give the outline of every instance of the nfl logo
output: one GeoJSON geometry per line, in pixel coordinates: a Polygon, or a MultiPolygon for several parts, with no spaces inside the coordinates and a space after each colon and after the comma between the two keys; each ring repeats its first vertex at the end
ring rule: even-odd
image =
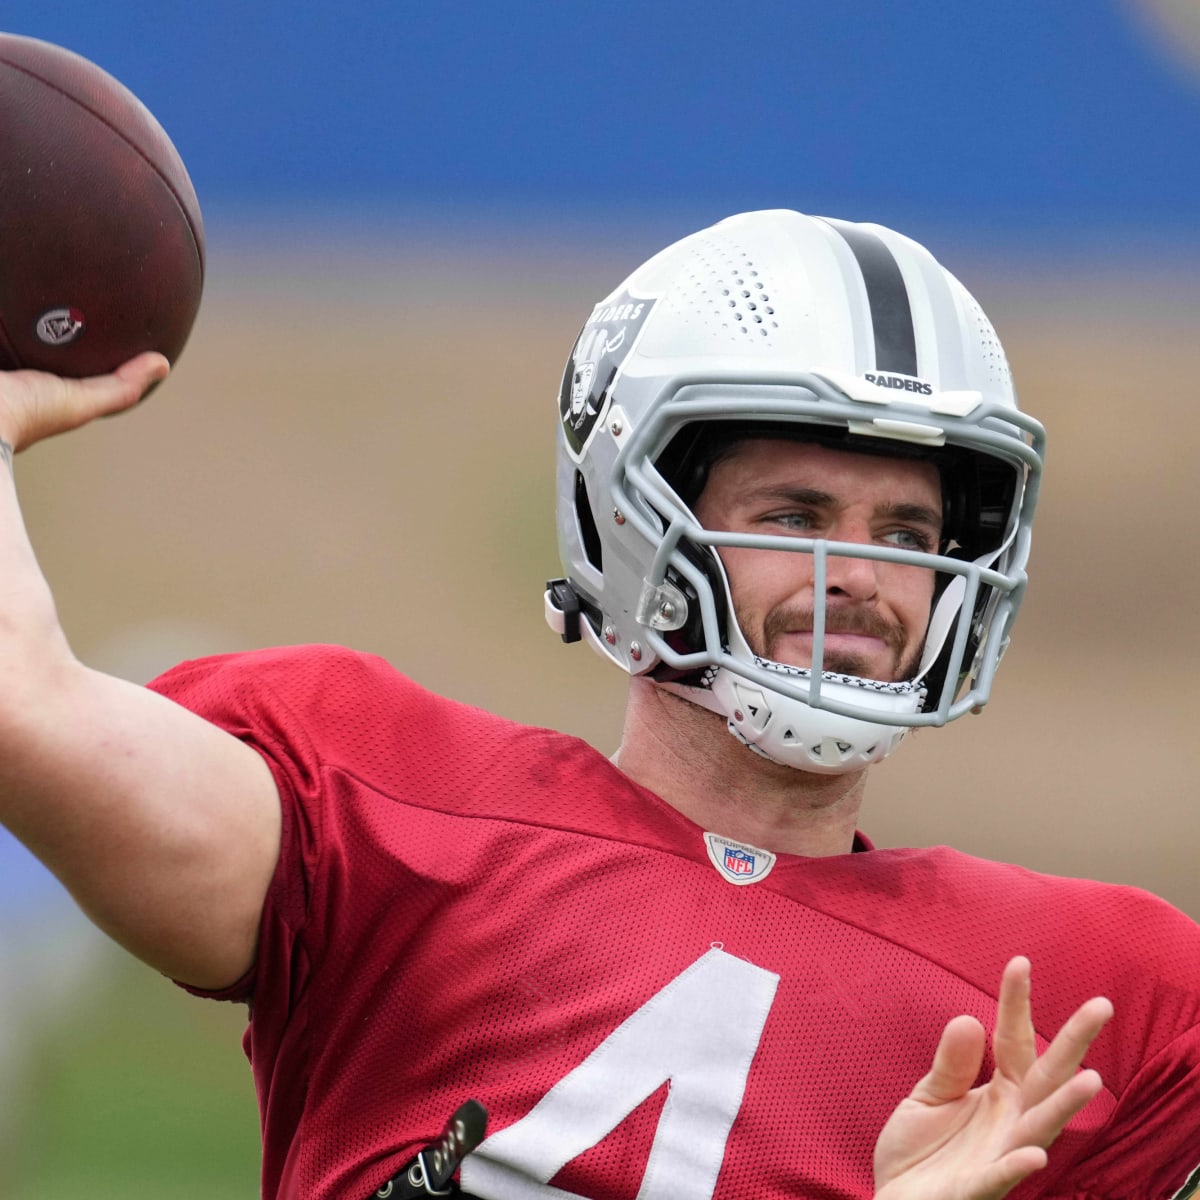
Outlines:
{"type": "Polygon", "coordinates": [[[726,882],[736,886],[750,885],[761,881],[769,875],[776,861],[776,855],[770,851],[741,843],[737,843],[712,832],[704,832],[704,839],[708,856],[712,865],[726,882]]]}
{"type": "Polygon", "coordinates": [[[730,873],[738,875],[748,875],[754,872],[755,856],[735,847],[725,846],[724,851],[724,863],[726,868],[730,873]]]}

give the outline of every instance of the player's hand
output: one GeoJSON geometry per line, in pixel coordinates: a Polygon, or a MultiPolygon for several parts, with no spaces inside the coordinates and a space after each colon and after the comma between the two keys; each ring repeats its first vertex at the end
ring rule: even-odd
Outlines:
{"type": "Polygon", "coordinates": [[[1030,963],[1020,956],[1009,962],[1003,975],[993,1047],[996,1069],[989,1083],[972,1089],[983,1059],[986,1034],[978,1021],[966,1015],[954,1018],[945,1028],[931,1069],[893,1113],[878,1139],[875,1154],[876,1200],[999,1200],[1030,1174],[1046,1165],[1048,1148],[1066,1125],[1102,1088],[1097,1072],[1077,1070],[1086,1052],[1113,1012],[1108,999],[1092,998],[1075,1011],[1039,1058],[1030,1011],[1030,963]]]}
{"type": "Polygon", "coordinates": [[[17,452],[45,438],[79,427],[98,417],[117,413],[134,405],[152,385],[165,378],[170,368],[166,359],[160,354],[149,352],[140,355],[121,366],[112,374],[86,379],[66,379],[42,372],[27,370],[0,372],[0,438],[17,452]]]}

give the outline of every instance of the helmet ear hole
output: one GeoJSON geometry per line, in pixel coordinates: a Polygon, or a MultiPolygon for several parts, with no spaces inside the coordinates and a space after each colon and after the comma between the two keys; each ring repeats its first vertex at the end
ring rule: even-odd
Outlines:
{"type": "MultiPolygon", "coordinates": [[[[666,635],[667,642],[679,653],[694,653],[704,649],[706,645],[702,613],[702,605],[696,587],[685,577],[674,569],[668,569],[666,578],[684,597],[687,610],[686,621],[680,629],[666,635]]],[[[714,551],[684,538],[678,543],[678,550],[704,573],[716,610],[718,628],[724,632],[727,627],[728,607],[723,577],[714,551]]],[[[693,681],[704,675],[704,669],[678,672],[661,663],[653,676],[662,681],[693,681]]]]}
{"type": "Polygon", "coordinates": [[[601,540],[589,500],[583,474],[577,470],[575,476],[574,497],[576,518],[586,558],[597,571],[603,572],[603,561],[601,540]]]}
{"type": "MultiPolygon", "coordinates": [[[[690,563],[699,568],[703,573],[716,608],[717,624],[723,635],[727,628],[728,610],[724,580],[715,550],[706,546],[701,546],[684,537],[679,544],[679,548],[690,563]]],[[[694,587],[680,579],[689,601],[689,619],[682,632],[688,644],[696,649],[705,646],[705,638],[701,605],[694,587]]]]}

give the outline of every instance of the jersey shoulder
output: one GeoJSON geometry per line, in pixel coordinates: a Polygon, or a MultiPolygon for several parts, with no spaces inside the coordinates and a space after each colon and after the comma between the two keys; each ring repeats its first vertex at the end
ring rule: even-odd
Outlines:
{"type": "MultiPolygon", "coordinates": [[[[962,943],[956,948],[965,955],[971,942],[997,942],[1015,946],[1033,960],[1036,978],[1038,963],[1053,964],[1060,988],[1079,988],[1085,995],[1101,992],[1140,1009],[1164,1004],[1175,1011],[1177,1029],[1200,1021],[1200,925],[1160,897],[1139,888],[1107,882],[1047,874],[1009,863],[985,860],[942,847],[931,853],[930,864],[944,895],[938,911],[952,910],[970,917],[941,929],[938,940],[962,943]]],[[[1078,1000],[1064,994],[1061,1001],[1068,1012],[1078,1000]]]]}
{"type": "Polygon", "coordinates": [[[1192,919],[1150,891],[1126,885],[1041,872],[1015,864],[978,858],[944,846],[928,852],[923,869],[934,875],[949,904],[972,913],[984,925],[1016,922],[1023,930],[1056,940],[1056,949],[1063,953],[1074,943],[1102,932],[1107,943],[1120,945],[1124,952],[1161,968],[1177,960],[1187,960],[1188,971],[1194,975],[1200,951],[1200,927],[1192,919]]]}
{"type": "Polygon", "coordinates": [[[581,740],[549,729],[525,725],[428,691],[379,656],[332,645],[302,645],[218,656],[185,662],[152,682],[151,687],[260,749],[268,758],[283,765],[301,791],[317,792],[330,771],[352,780],[361,791],[430,808],[452,808],[466,815],[526,817],[535,807],[553,822],[552,806],[545,808],[546,797],[569,797],[602,788],[601,776],[610,790],[624,779],[599,752],[581,740]]]}
{"type": "Polygon", "coordinates": [[[1003,964],[1016,954],[1030,958],[1033,970],[1033,1011],[1038,1032],[1048,1040],[1085,999],[1103,994],[1113,1002],[1117,1015],[1089,1058],[1112,1088],[1123,1089],[1152,1061],[1165,1061],[1195,1038],[1200,1022],[1200,926],[1162,899],[1135,887],[1037,872],[1014,864],[979,859],[944,846],[929,849],[881,850],[858,857],[855,919],[880,939],[896,944],[994,997],[1003,964]]]}
{"type": "Polygon", "coordinates": [[[406,708],[435,705],[472,712],[477,719],[500,720],[426,691],[382,657],[336,645],[304,644],[210,656],[182,662],[151,682],[150,688],[192,707],[204,707],[217,715],[231,716],[248,708],[260,712],[288,710],[318,731],[353,719],[355,708],[377,711],[382,704],[406,708]]]}

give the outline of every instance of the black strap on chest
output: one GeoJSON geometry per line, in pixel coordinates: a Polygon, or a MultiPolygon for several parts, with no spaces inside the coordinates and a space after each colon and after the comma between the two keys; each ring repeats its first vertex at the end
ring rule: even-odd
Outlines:
{"type": "Polygon", "coordinates": [[[452,1178],[466,1156],[482,1142],[486,1133],[487,1112],[483,1105],[473,1099],[465,1102],[451,1117],[439,1138],[424,1148],[397,1173],[372,1194],[370,1200],[418,1200],[430,1197],[456,1197],[460,1200],[471,1200],[452,1178]]]}

